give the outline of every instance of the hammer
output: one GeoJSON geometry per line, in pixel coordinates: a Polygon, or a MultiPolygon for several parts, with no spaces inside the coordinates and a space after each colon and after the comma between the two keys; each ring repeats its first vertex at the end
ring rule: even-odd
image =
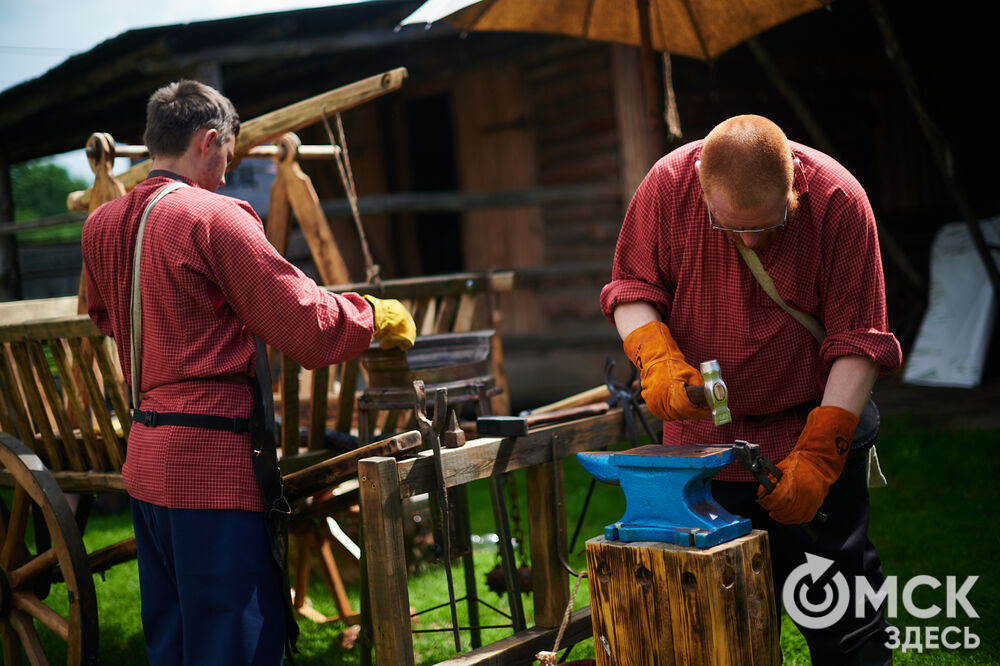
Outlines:
{"type": "Polygon", "coordinates": [[[714,425],[718,426],[731,422],[732,418],[728,405],[728,389],[720,374],[720,367],[716,359],[700,363],[700,369],[705,386],[686,386],[688,398],[694,404],[699,405],[706,404],[711,408],[714,425]]]}

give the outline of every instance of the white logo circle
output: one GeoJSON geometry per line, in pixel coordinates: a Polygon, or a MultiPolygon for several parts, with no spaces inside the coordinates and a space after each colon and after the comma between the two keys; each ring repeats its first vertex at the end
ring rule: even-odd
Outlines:
{"type": "Polygon", "coordinates": [[[831,626],[841,619],[846,612],[850,601],[848,583],[839,571],[833,576],[832,580],[836,587],[836,594],[828,582],[822,589],[824,597],[820,603],[811,603],[807,597],[809,583],[800,584],[807,577],[811,577],[814,584],[834,561],[806,553],[806,563],[795,568],[783,584],[782,597],[786,612],[798,625],[814,629],[823,629],[831,626]]]}

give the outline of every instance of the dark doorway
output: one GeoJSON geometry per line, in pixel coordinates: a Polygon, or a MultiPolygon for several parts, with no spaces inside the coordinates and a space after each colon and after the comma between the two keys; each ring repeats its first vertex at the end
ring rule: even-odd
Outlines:
{"type": "MultiPolygon", "coordinates": [[[[406,105],[406,118],[410,147],[410,169],[413,192],[453,192],[459,189],[455,153],[451,98],[447,92],[408,101],[406,105]]],[[[414,235],[420,264],[420,273],[424,275],[459,272],[464,269],[461,230],[461,213],[432,211],[413,214],[414,235]]]]}

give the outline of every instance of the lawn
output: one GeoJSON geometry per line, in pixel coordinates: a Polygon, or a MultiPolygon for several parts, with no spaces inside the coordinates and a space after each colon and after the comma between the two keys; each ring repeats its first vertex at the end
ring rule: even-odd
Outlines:
{"type": "MultiPolygon", "coordinates": [[[[916,619],[901,610],[894,622],[903,637],[907,627],[967,627],[982,640],[974,650],[930,649],[921,653],[896,651],[896,664],[1000,664],[1000,609],[997,601],[1000,590],[993,562],[1000,540],[996,527],[996,509],[1000,496],[998,455],[1000,431],[918,428],[905,417],[885,418],[879,445],[880,456],[890,487],[873,491],[871,537],[881,552],[884,574],[897,576],[900,592],[907,580],[919,575],[934,576],[942,582],[941,589],[920,588],[914,598],[918,606],[945,605],[944,577],[955,576],[960,583],[970,576],[979,576],[967,598],[980,617],[944,618],[916,619]]],[[[139,597],[135,562],[111,568],[102,579],[95,576],[100,616],[100,664],[145,664],[139,614],[139,597]]],[[[317,624],[302,619],[301,653],[295,662],[304,666],[359,663],[358,651],[341,647],[342,623],[317,624]]],[[[578,570],[585,568],[582,541],[601,533],[604,525],[620,517],[625,504],[619,488],[600,484],[596,487],[585,522],[569,563],[578,570]]],[[[447,601],[444,569],[434,564],[410,579],[410,605],[419,610],[447,601]]],[[[130,535],[128,514],[94,515],[85,536],[88,552],[130,535]]],[[[417,633],[414,640],[417,663],[427,665],[454,655],[450,633],[417,633]]],[[[564,463],[569,527],[575,525],[590,479],[573,459],[564,463]]],[[[491,509],[484,481],[467,486],[473,533],[485,534],[493,531],[491,509]]],[[[498,561],[494,545],[476,547],[476,574],[482,599],[506,612],[506,599],[484,588],[485,575],[498,561]]],[[[782,648],[786,665],[809,664],[807,648],[787,616],[783,620],[782,648]]],[[[309,595],[317,610],[334,615],[334,606],[319,576],[312,576],[309,595]]],[[[447,607],[420,616],[414,628],[420,630],[450,626],[450,616],[447,607]]],[[[590,639],[572,649],[569,660],[594,656],[590,639]]],[[[483,607],[481,624],[501,624],[505,619],[483,607]]],[[[486,630],[485,643],[507,635],[510,630],[486,630]]],[[[586,583],[580,588],[575,607],[588,604],[586,583]]],[[[357,586],[347,586],[353,608],[359,607],[357,586]]],[[[464,577],[460,565],[452,569],[458,590],[464,577]]],[[[515,475],[523,510],[523,472],[515,475]]],[[[531,625],[532,609],[530,595],[525,595],[525,611],[531,625]]],[[[463,648],[469,648],[468,635],[463,635],[463,648]]],[[[459,619],[464,625],[464,605],[459,619]]]]}

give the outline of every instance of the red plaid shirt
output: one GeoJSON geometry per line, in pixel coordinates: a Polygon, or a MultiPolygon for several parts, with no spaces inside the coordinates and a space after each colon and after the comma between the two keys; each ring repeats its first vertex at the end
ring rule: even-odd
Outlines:
{"type": "MultiPolygon", "coordinates": [[[[637,190],[626,213],[616,250],[611,282],[601,290],[601,311],[612,321],[616,305],[646,300],[659,310],[690,365],[717,358],[729,392],[733,422],[716,428],[710,420],[663,423],[665,444],[730,443],[738,439],[760,444],[762,454],[778,462],[792,450],[805,422],[808,409],[793,408],[821,398],[832,361],[846,355],[866,356],[890,371],[901,366],[900,344],[888,330],[883,277],[875,220],[865,192],[855,178],[832,158],[798,143],[791,144],[796,163],[794,187],[801,202],[771,246],[757,253],[785,303],[816,317],[827,331],[821,346],[807,329],[785,312],[765,293],[724,232],[711,229],[694,164],[701,154],[701,140],[680,147],[657,162],[637,190]]],[[[750,473],[734,465],[717,475],[716,479],[752,481],[750,473]]]]}
{"type": "MultiPolygon", "coordinates": [[[[142,409],[248,418],[253,402],[251,385],[210,379],[230,375],[252,375],[256,356],[255,335],[309,369],[350,359],[368,347],[373,337],[372,307],[357,294],[337,295],[325,291],[282,257],[265,238],[262,223],[249,204],[193,186],[170,193],[155,206],[145,228],[140,275],[143,310],[142,409]]],[[[131,496],[156,505],[175,508],[263,510],[263,502],[251,464],[249,435],[191,427],[169,426],[147,427],[136,423],[131,430],[122,477],[131,496]]],[[[114,337],[125,378],[130,378],[130,297],[133,248],[141,215],[155,192],[179,176],[158,170],[126,196],[103,205],[86,220],[82,237],[89,314],[100,330],[114,337]]]]}

